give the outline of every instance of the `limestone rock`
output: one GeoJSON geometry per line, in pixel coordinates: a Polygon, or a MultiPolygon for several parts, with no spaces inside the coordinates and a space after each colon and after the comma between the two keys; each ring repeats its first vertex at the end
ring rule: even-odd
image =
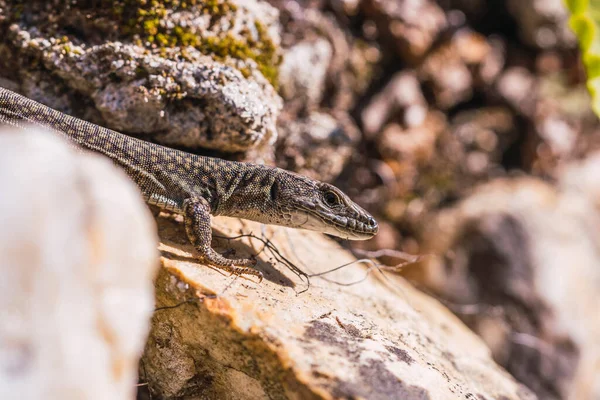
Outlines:
{"type": "MultiPolygon", "coordinates": [[[[157,280],[157,310],[153,318],[151,334],[140,367],[140,380],[147,382],[153,397],[165,398],[258,399],[311,398],[427,399],[485,398],[490,399],[534,399],[532,393],[491,361],[489,350],[446,309],[433,299],[417,291],[400,278],[389,276],[385,279],[372,276],[355,285],[345,286],[331,282],[350,283],[365,278],[366,271],[362,266],[353,265],[320,279],[313,277],[309,288],[293,273],[281,265],[274,266],[274,256],[257,241],[215,239],[213,243],[219,251],[233,247],[235,256],[245,256],[252,253],[260,253],[259,269],[266,275],[263,282],[234,277],[198,264],[191,258],[192,250],[183,238],[184,230],[178,218],[163,215],[159,219],[163,268],[157,280]]],[[[352,256],[332,241],[318,234],[268,226],[263,232],[287,258],[308,273],[320,273],[353,260],[352,256]]],[[[213,224],[216,235],[232,237],[243,231],[260,235],[260,225],[217,216],[213,224]]]]}
{"type": "Polygon", "coordinates": [[[78,154],[50,132],[3,130],[0,135],[0,275],[0,396],[3,400],[18,399],[132,399],[135,393],[137,362],[146,337],[153,300],[152,278],[158,265],[154,224],[133,184],[108,161],[94,155],[78,154]]]}

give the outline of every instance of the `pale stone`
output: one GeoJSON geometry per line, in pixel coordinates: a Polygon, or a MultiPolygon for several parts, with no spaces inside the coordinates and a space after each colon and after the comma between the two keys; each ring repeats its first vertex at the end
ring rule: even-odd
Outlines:
{"type": "Polygon", "coordinates": [[[55,134],[37,129],[18,131],[3,127],[0,133],[0,399],[133,399],[136,391],[137,364],[147,333],[149,318],[153,308],[153,280],[157,264],[156,239],[154,223],[133,183],[106,159],[86,153],[77,152],[55,134]]]}

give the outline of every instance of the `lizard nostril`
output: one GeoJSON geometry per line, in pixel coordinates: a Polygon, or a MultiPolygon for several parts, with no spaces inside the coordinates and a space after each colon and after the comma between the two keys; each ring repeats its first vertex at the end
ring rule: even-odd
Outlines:
{"type": "Polygon", "coordinates": [[[377,223],[375,219],[371,217],[369,217],[367,221],[367,225],[372,228],[376,227],[377,225],[377,223]]]}

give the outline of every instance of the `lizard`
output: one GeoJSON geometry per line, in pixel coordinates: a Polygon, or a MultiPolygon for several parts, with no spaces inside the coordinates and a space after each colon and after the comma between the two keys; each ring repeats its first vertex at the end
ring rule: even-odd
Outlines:
{"type": "Polygon", "coordinates": [[[229,259],[212,249],[211,214],[247,219],[263,223],[317,231],[350,240],[367,240],[378,233],[378,223],[369,213],[355,203],[336,186],[268,165],[238,162],[198,155],[160,145],[129,136],[65,114],[0,86],[0,123],[25,128],[33,124],[55,131],[82,148],[106,156],[123,169],[139,188],[146,203],[167,211],[183,215],[186,234],[202,262],[237,275],[253,275],[262,280],[263,274],[255,268],[256,258],[229,259]]]}

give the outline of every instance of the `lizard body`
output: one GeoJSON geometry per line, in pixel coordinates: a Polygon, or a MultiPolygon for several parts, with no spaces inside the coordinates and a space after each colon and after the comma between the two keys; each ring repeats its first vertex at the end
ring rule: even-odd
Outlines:
{"type": "Polygon", "coordinates": [[[0,87],[0,124],[8,124],[23,128],[28,125],[39,125],[57,132],[84,148],[104,155],[124,170],[140,189],[147,203],[169,211],[183,214],[187,234],[190,241],[199,252],[202,260],[211,265],[236,274],[250,274],[262,278],[262,274],[252,267],[257,262],[253,259],[227,259],[211,248],[211,235],[210,214],[244,218],[264,223],[315,230],[347,239],[360,240],[367,239],[377,234],[378,226],[374,218],[335,187],[279,168],[248,163],[243,163],[196,155],[137,139],[64,114],[6,89],[0,87]]]}

